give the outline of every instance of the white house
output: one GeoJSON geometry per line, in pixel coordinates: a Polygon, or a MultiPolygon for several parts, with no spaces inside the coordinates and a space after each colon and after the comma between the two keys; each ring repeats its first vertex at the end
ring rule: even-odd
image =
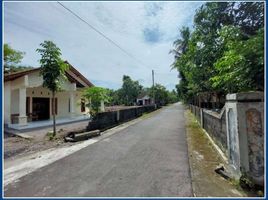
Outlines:
{"type": "MultiPolygon", "coordinates": [[[[43,79],[40,75],[40,68],[35,68],[29,70],[6,74],[4,76],[4,124],[10,127],[15,124],[17,126],[27,126],[28,122],[32,124],[40,121],[52,119],[52,94],[48,89],[43,87],[43,79]]],[[[74,119],[85,115],[89,112],[85,105],[85,101],[82,97],[82,91],[84,88],[93,86],[93,84],[89,81],[71,65],[67,62],[66,62],[70,67],[66,74],[67,79],[62,81],[63,91],[56,93],[55,107],[56,119],[74,119]]]]}
{"type": "Polygon", "coordinates": [[[144,105],[149,105],[153,103],[153,102],[149,96],[150,95],[144,94],[142,94],[138,96],[136,101],[137,105],[141,106],[144,105]]]}

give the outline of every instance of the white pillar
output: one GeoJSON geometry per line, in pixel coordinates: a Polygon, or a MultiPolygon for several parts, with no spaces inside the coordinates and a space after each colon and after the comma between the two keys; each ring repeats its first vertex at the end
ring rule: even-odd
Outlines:
{"type": "Polygon", "coordinates": [[[76,83],[71,83],[69,87],[70,90],[69,91],[70,107],[70,117],[74,117],[75,116],[76,108],[75,110],[76,106],[75,103],[76,105],[75,97],[77,87],[76,89],[76,83]]]}
{"type": "Polygon", "coordinates": [[[75,114],[75,93],[76,92],[72,91],[69,93],[70,103],[70,115],[72,118],[75,114]]]}
{"type": "Polygon", "coordinates": [[[19,125],[27,125],[26,107],[26,88],[24,87],[20,88],[19,89],[19,125]]]}
{"type": "Polygon", "coordinates": [[[4,85],[4,124],[11,124],[11,89],[10,82],[6,82],[4,85]]]}
{"type": "Polygon", "coordinates": [[[105,111],[104,101],[101,101],[100,111],[103,112],[105,111]]]}
{"type": "Polygon", "coordinates": [[[263,186],[264,182],[264,167],[265,165],[264,154],[264,93],[263,92],[249,92],[245,93],[241,93],[229,94],[226,97],[226,102],[225,106],[226,110],[226,126],[227,134],[228,154],[230,166],[229,169],[235,175],[233,176],[239,175],[239,179],[242,172],[249,176],[253,182],[263,186]]]}

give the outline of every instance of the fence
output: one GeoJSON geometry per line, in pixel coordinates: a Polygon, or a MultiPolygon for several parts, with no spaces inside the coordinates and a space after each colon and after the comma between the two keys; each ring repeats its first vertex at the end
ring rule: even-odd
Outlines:
{"type": "Polygon", "coordinates": [[[230,169],[235,177],[240,177],[243,172],[250,177],[256,184],[263,185],[264,183],[264,132],[263,128],[264,120],[264,97],[263,92],[250,92],[248,93],[244,93],[228,94],[226,97],[226,103],[220,113],[191,105],[189,107],[191,111],[196,117],[200,124],[207,132],[215,142],[228,157],[229,165],[230,169]]]}
{"type": "Polygon", "coordinates": [[[154,111],[156,109],[155,105],[147,105],[149,106],[144,106],[132,108],[122,109],[122,110],[106,112],[98,113],[97,117],[96,115],[96,119],[88,123],[87,130],[89,131],[97,129],[104,130],[110,128],[119,124],[130,120],[141,116],[144,113],[146,113],[154,111]]]}
{"type": "Polygon", "coordinates": [[[227,154],[227,138],[226,123],[225,110],[225,106],[221,111],[221,113],[205,109],[192,105],[190,105],[190,109],[193,114],[195,115],[197,120],[200,124],[207,132],[210,136],[225,154],[227,154]]]}

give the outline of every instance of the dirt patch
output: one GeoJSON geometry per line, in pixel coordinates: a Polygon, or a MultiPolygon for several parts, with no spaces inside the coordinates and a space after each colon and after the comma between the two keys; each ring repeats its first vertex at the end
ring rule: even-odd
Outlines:
{"type": "Polygon", "coordinates": [[[13,137],[5,138],[4,141],[4,159],[5,159],[17,156],[28,154],[36,152],[59,146],[64,144],[64,140],[62,138],[58,138],[54,140],[50,140],[46,138],[43,138],[43,140],[38,140],[34,139],[28,140],[30,139],[26,139],[19,137],[15,136],[13,137]]]}
{"type": "Polygon", "coordinates": [[[52,148],[64,146],[71,146],[72,144],[64,142],[64,136],[73,131],[74,132],[81,132],[85,130],[88,123],[89,122],[78,122],[80,123],[76,123],[65,125],[63,125],[57,126],[57,132],[56,137],[52,139],[48,137],[48,132],[52,130],[52,128],[46,128],[27,132],[23,133],[32,137],[32,139],[25,139],[20,137],[14,136],[5,136],[4,139],[4,159],[13,159],[16,157],[22,156],[45,150],[52,148]]]}

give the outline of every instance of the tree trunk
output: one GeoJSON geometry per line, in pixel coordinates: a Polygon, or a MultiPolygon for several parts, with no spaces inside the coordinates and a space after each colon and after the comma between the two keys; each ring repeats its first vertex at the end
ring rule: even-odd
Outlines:
{"type": "Polygon", "coordinates": [[[55,111],[55,92],[52,92],[52,107],[53,121],[53,136],[57,135],[56,134],[56,126],[55,111]]]}

